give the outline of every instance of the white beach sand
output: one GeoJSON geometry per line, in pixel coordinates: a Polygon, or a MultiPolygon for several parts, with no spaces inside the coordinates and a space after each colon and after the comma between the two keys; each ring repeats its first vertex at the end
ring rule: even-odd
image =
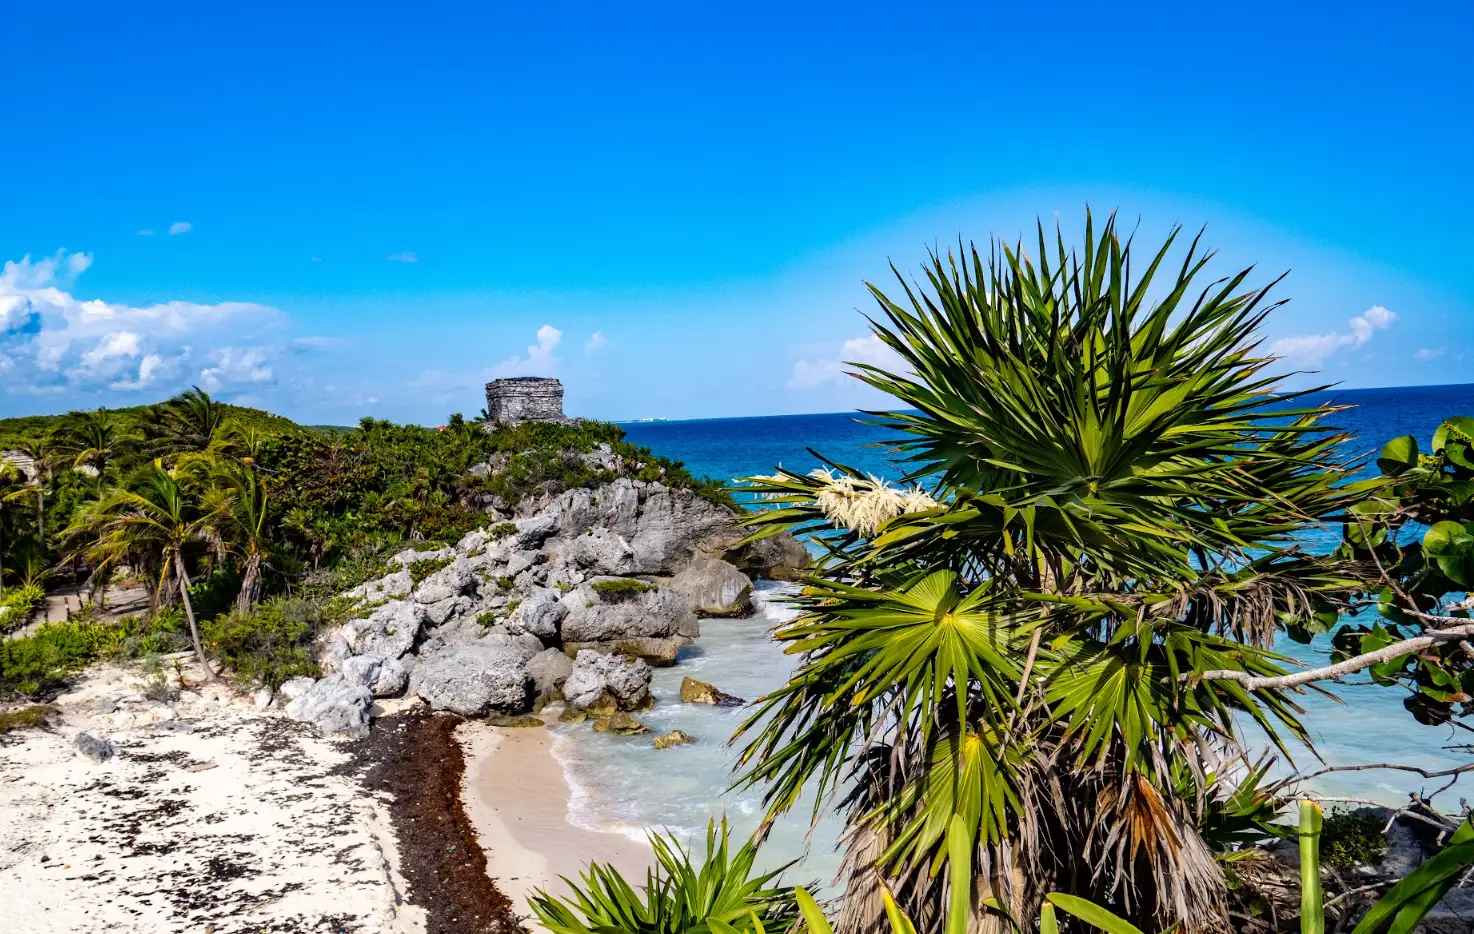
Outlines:
{"type": "Polygon", "coordinates": [[[558,895],[567,891],[559,877],[576,879],[590,861],[612,863],[637,887],[644,882],[645,870],[654,860],[649,846],[620,834],[591,831],[572,826],[567,819],[572,791],[551,748],[555,738],[544,728],[500,728],[470,721],[456,730],[467,760],[462,801],[479,835],[491,875],[522,916],[530,916],[526,897],[537,887],[558,895]]]}
{"type": "MultiPolygon", "coordinates": [[[[204,685],[168,705],[144,698],[136,672],[106,666],[88,673],[74,691],[56,700],[62,715],[48,731],[20,730],[0,738],[0,930],[17,934],[61,932],[253,932],[262,930],[412,934],[424,930],[423,913],[402,903],[403,884],[386,809],[363,791],[352,776],[331,774],[349,758],[334,743],[274,712],[261,712],[222,685],[204,685]],[[72,741],[82,730],[115,744],[118,755],[100,764],[79,755],[72,741]],[[182,722],[186,731],[165,732],[157,724],[182,722]]],[[[186,681],[197,683],[201,674],[184,667],[186,681]]]]}

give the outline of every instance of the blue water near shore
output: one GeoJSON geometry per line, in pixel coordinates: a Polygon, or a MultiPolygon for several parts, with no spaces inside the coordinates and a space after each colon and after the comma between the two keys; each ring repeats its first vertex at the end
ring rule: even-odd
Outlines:
{"type": "MultiPolygon", "coordinates": [[[[575,790],[571,819],[583,826],[642,835],[646,828],[667,828],[686,840],[699,840],[709,816],[726,814],[741,835],[754,828],[763,808],[758,791],[727,792],[737,751],[724,743],[741,720],[741,712],[679,705],[677,689],[682,675],[689,674],[751,699],[784,683],[793,663],[768,637],[768,628],[785,613],[780,590],[766,589],[759,596],[760,614],[748,620],[704,620],[702,639],[676,667],[659,671],[654,686],[658,706],[644,718],[656,730],[682,729],[700,739],[698,745],[657,752],[644,740],[573,733],[587,728],[560,727],[556,747],[575,790]]],[[[812,448],[836,461],[892,479],[901,473],[883,443],[891,434],[844,413],[625,424],[629,440],[684,462],[693,473],[728,479],[770,472],[777,464],[802,473],[821,464],[806,448],[812,448]]],[[[1469,741],[1452,728],[1421,726],[1404,710],[1397,690],[1354,684],[1335,688],[1343,703],[1312,693],[1301,700],[1317,753],[1327,763],[1341,765],[1394,761],[1434,769],[1464,763],[1468,757],[1444,747],[1469,741]]],[[[1474,385],[1329,392],[1317,398],[1351,406],[1332,420],[1353,434],[1347,456],[1372,455],[1388,438],[1415,434],[1426,451],[1432,432],[1445,416],[1474,413],[1474,385]]],[[[838,868],[836,820],[827,817],[811,834],[806,810],[777,826],[764,850],[764,864],[774,866],[803,857],[791,874],[796,881],[828,880],[838,868]]],[[[1404,773],[1373,771],[1336,774],[1316,783],[1323,794],[1405,803],[1407,794],[1434,784],[1404,773]]],[[[1284,639],[1278,649],[1300,661],[1319,664],[1327,658],[1330,637],[1320,637],[1308,647],[1284,639]]],[[[1293,748],[1296,764],[1305,769],[1315,766],[1315,753],[1293,748]]],[[[1333,547],[1340,530],[1324,530],[1313,541],[1326,548],[1333,547]]]]}

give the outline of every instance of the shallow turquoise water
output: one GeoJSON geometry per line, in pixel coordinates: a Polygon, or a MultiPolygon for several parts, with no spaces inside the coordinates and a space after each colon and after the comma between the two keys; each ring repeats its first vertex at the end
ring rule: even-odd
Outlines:
{"type": "MultiPolygon", "coordinates": [[[[755,827],[762,811],[760,791],[728,792],[736,751],[724,743],[742,719],[742,712],[678,704],[678,684],[688,674],[751,700],[784,683],[793,664],[767,636],[768,628],[785,612],[772,585],[766,585],[758,600],[764,613],[747,620],[704,620],[702,639],[677,666],[656,672],[656,708],[641,717],[657,732],[681,729],[699,738],[698,745],[655,751],[646,738],[624,738],[593,734],[584,727],[561,727],[557,751],[576,790],[570,818],[580,825],[643,836],[646,828],[667,828],[686,840],[699,841],[710,816],[727,815],[737,833],[744,836],[755,827]]],[[[889,478],[899,474],[883,447],[872,446],[885,434],[846,415],[834,414],[626,425],[630,440],[685,462],[695,474],[730,478],[769,472],[775,464],[806,471],[820,463],[804,449],[811,447],[834,459],[889,478]]],[[[1393,761],[1435,769],[1467,762],[1467,755],[1443,748],[1468,741],[1451,727],[1422,727],[1404,709],[1397,691],[1358,683],[1335,687],[1344,704],[1312,693],[1300,700],[1318,755],[1329,765],[1393,761]]],[[[1356,436],[1347,455],[1369,454],[1391,437],[1413,432],[1424,445],[1443,416],[1474,413],[1474,386],[1354,391],[1335,394],[1336,401],[1356,406],[1336,418],[1356,436]]],[[[838,822],[828,817],[811,832],[806,808],[775,827],[762,856],[769,867],[802,857],[791,873],[797,881],[828,880],[839,866],[836,851],[838,822]]],[[[1315,783],[1322,794],[1404,803],[1409,792],[1441,785],[1397,772],[1359,772],[1330,775],[1315,783]]],[[[1328,635],[1305,647],[1284,639],[1279,650],[1305,662],[1322,662],[1330,648],[1328,635]]],[[[1317,766],[1316,754],[1293,747],[1294,763],[1306,772],[1317,766]]],[[[1314,537],[1324,548],[1333,546],[1339,530],[1326,530],[1314,537]]],[[[1458,799],[1458,788],[1441,799],[1451,807],[1458,799]]]]}

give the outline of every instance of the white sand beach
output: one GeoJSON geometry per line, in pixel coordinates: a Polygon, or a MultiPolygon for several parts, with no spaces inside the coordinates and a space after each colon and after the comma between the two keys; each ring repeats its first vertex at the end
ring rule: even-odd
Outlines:
{"type": "Polygon", "coordinates": [[[462,799],[469,816],[478,831],[487,860],[488,872],[514,904],[519,915],[528,916],[527,897],[537,887],[556,894],[567,891],[559,877],[577,878],[590,861],[613,863],[635,885],[642,883],[653,856],[649,846],[621,834],[592,831],[573,826],[568,819],[571,790],[553,750],[554,737],[546,728],[501,728],[470,721],[456,730],[467,760],[462,799]]]}

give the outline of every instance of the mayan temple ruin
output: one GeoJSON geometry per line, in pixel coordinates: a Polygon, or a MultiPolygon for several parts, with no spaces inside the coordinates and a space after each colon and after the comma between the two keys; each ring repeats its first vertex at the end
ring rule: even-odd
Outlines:
{"type": "Polygon", "coordinates": [[[486,385],[488,422],[492,424],[514,424],[531,421],[568,421],[562,410],[563,389],[559,379],[538,377],[514,377],[494,380],[486,385]]]}

